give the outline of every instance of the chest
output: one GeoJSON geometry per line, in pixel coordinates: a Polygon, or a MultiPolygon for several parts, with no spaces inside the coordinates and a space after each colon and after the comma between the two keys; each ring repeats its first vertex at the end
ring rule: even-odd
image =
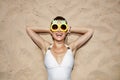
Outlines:
{"type": "Polygon", "coordinates": [[[66,67],[73,67],[74,62],[74,58],[72,53],[71,50],[67,50],[67,52],[63,55],[65,56],[59,57],[58,58],[58,54],[56,58],[54,57],[50,50],[49,49],[46,53],[44,60],[44,62],[47,68],[51,68],[63,66],[66,67]]]}
{"type": "Polygon", "coordinates": [[[59,63],[60,64],[62,62],[67,51],[67,49],[65,48],[61,49],[51,49],[51,53],[53,57],[54,57],[58,64],[59,63]]]}

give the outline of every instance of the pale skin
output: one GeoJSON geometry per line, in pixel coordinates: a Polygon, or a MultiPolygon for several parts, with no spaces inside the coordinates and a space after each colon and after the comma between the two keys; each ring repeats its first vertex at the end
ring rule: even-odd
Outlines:
{"type": "Polygon", "coordinates": [[[67,45],[69,46],[73,53],[74,56],[77,50],[78,49],[85,43],[88,41],[93,34],[93,30],[88,28],[73,28],[75,27],[69,28],[70,29],[66,32],[63,32],[59,30],[55,32],[50,31],[50,30],[51,29],[47,28],[33,27],[27,26],[26,30],[28,34],[33,41],[41,50],[44,56],[48,48],[51,44],[53,44],[53,48],[52,46],[51,51],[56,60],[59,64],[61,63],[67,50],[66,46],[65,45],[65,39],[67,34],[70,33],[70,34],[74,33],[79,35],[81,36],[74,41],[68,44],[67,45]],[[44,39],[39,35],[41,33],[46,33],[51,34],[51,35],[53,38],[53,43],[49,42],[44,39]]]}

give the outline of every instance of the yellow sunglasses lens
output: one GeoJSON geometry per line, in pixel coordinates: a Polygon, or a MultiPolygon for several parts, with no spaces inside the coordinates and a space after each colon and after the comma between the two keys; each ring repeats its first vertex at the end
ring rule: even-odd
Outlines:
{"type": "Polygon", "coordinates": [[[55,30],[59,29],[58,28],[58,26],[54,24],[53,26],[52,24],[52,29],[55,30]]]}
{"type": "Polygon", "coordinates": [[[61,25],[61,29],[63,30],[66,30],[67,28],[67,26],[65,25],[61,25]]]}

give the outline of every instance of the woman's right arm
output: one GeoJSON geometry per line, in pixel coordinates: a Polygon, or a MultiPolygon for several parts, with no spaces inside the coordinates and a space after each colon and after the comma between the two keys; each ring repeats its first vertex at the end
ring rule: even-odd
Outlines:
{"type": "Polygon", "coordinates": [[[27,26],[26,29],[26,31],[29,36],[36,45],[41,49],[44,54],[47,48],[50,43],[43,39],[39,34],[40,33],[50,33],[50,30],[48,29],[43,28],[45,29],[43,29],[39,27],[31,27],[27,26]]]}

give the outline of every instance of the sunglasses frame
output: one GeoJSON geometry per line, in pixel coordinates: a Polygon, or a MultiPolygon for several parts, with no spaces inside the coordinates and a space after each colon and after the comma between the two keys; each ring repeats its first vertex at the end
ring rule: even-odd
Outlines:
{"type": "Polygon", "coordinates": [[[68,26],[65,21],[66,20],[53,20],[52,24],[50,26],[50,30],[54,32],[58,31],[59,28],[62,32],[66,32],[68,30],[68,26]],[[52,27],[53,25],[57,25],[59,27],[57,29],[53,29],[52,27]],[[63,25],[67,26],[66,27],[66,29],[64,30],[60,27],[63,25]]]}

